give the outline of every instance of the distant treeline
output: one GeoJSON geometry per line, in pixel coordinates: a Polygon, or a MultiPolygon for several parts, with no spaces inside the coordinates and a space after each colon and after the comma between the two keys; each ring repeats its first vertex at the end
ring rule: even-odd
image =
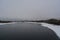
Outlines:
{"type": "Polygon", "coordinates": [[[16,21],[1,21],[0,19],[0,23],[5,23],[16,22],[43,22],[51,24],[60,25],[60,20],[56,19],[48,19],[46,20],[28,20],[16,21]]]}
{"type": "Polygon", "coordinates": [[[60,25],[60,20],[54,19],[50,19],[46,20],[36,20],[38,21],[34,20],[36,21],[30,21],[33,22],[43,22],[51,24],[60,25]]]}
{"type": "Polygon", "coordinates": [[[13,21],[1,21],[0,19],[0,23],[9,23],[13,21]]]}

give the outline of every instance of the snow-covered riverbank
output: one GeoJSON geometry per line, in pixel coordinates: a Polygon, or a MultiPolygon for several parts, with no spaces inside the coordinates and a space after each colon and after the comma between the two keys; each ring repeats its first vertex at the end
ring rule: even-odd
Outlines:
{"type": "Polygon", "coordinates": [[[60,25],[54,25],[46,23],[41,23],[42,26],[47,27],[53,30],[58,36],[60,39],[60,25]]]}
{"type": "Polygon", "coordinates": [[[0,23],[0,25],[12,24],[13,24],[17,22],[13,22],[9,23],[0,23]]]}

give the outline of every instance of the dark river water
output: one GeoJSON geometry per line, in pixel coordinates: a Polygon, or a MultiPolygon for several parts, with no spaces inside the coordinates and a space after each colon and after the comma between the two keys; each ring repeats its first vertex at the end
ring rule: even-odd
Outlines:
{"type": "Polygon", "coordinates": [[[40,25],[27,23],[14,23],[16,24],[12,24],[0,25],[0,40],[58,40],[58,38],[55,33],[55,32],[50,29],[46,27],[44,27],[40,25]]]}

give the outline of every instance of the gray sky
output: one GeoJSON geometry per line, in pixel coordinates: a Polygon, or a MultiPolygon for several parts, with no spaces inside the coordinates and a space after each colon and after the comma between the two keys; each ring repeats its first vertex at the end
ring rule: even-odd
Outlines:
{"type": "Polygon", "coordinates": [[[53,18],[59,18],[60,16],[60,0],[0,0],[0,17],[3,17],[8,18],[6,17],[10,18],[14,18],[27,19],[40,19],[53,18]]]}

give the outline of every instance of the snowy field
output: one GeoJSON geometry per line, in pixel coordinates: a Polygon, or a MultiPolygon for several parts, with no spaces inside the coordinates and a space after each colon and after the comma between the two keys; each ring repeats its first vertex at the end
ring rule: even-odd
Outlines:
{"type": "MultiPolygon", "coordinates": [[[[42,23],[30,22],[26,22],[28,23],[39,24],[40,24],[45,27],[47,27],[53,30],[58,36],[60,39],[60,25],[54,25],[46,23],[42,23]]],[[[11,24],[15,24],[17,22],[14,22],[10,23],[0,23],[0,25],[11,24]]]]}

